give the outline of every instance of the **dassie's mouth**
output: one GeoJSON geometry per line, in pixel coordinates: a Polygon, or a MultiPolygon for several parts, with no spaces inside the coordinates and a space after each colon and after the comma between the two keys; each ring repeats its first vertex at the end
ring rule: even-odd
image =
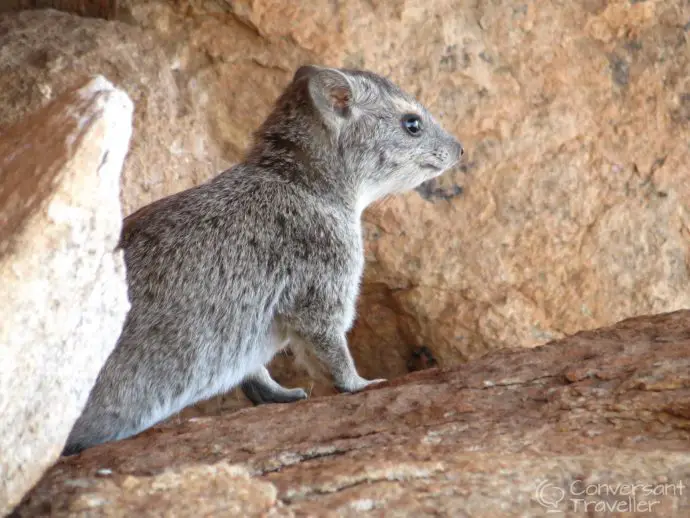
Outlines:
{"type": "Polygon", "coordinates": [[[421,166],[422,169],[429,169],[434,171],[441,172],[443,169],[443,167],[437,164],[426,162],[428,163],[422,163],[421,166]]]}

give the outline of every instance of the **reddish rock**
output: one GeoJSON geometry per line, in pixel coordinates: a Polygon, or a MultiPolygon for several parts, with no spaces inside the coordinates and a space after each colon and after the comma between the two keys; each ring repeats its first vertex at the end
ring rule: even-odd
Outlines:
{"type": "Polygon", "coordinates": [[[151,516],[241,515],[246,516],[544,516],[547,509],[558,508],[567,516],[603,516],[605,507],[619,511],[650,511],[649,516],[686,517],[690,508],[690,454],[688,450],[690,435],[690,310],[627,320],[612,327],[586,332],[537,348],[498,351],[450,370],[426,369],[359,394],[317,398],[293,404],[258,406],[219,416],[170,423],[128,440],[100,446],[60,461],[42,480],[18,510],[16,516],[129,516],[141,513],[151,516]]]}

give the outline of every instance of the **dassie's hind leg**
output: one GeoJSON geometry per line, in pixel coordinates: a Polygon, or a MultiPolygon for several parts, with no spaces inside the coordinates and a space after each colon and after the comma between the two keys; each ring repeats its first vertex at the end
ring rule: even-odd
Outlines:
{"type": "Polygon", "coordinates": [[[85,447],[79,444],[67,444],[61,453],[61,456],[68,456],[75,455],[86,449],[85,447]]]}
{"type": "Polygon", "coordinates": [[[245,378],[240,387],[246,397],[256,405],[267,403],[286,403],[308,398],[304,389],[298,388],[288,389],[283,387],[270,377],[268,370],[264,367],[262,367],[245,378]]]}

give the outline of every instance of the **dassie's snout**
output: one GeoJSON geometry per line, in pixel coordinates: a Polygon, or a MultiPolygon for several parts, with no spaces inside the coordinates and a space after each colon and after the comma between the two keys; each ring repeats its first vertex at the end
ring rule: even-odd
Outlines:
{"type": "Polygon", "coordinates": [[[464,148],[460,141],[454,137],[449,136],[449,153],[451,160],[451,166],[457,163],[465,153],[464,148]]]}

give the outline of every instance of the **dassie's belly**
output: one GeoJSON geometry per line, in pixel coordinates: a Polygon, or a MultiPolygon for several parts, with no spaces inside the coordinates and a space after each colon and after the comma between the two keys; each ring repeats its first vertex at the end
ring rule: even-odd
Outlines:
{"type": "Polygon", "coordinates": [[[159,422],[193,404],[227,392],[238,386],[247,376],[268,364],[275,354],[289,344],[289,334],[287,328],[277,318],[272,324],[267,336],[262,343],[243,348],[247,353],[235,361],[225,365],[218,365],[216,372],[200,369],[196,370],[194,377],[197,383],[192,383],[187,386],[185,391],[165,401],[153,397],[151,401],[159,401],[151,410],[148,417],[139,426],[139,432],[159,422]]]}

